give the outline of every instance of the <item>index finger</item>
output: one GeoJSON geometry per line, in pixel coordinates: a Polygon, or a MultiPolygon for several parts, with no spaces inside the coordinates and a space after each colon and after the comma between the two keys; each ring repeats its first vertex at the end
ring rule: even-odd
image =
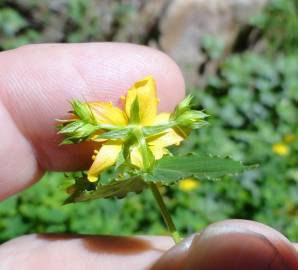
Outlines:
{"type": "Polygon", "coordinates": [[[121,95],[136,81],[148,75],[153,75],[157,82],[158,94],[161,101],[160,109],[166,111],[172,108],[184,96],[184,82],[178,67],[169,57],[158,51],[143,46],[114,43],[91,43],[87,44],[60,44],[32,45],[9,51],[0,54],[0,119],[2,130],[0,137],[0,200],[22,189],[31,184],[39,178],[45,170],[52,170],[65,171],[86,168],[91,161],[87,145],[66,146],[58,147],[61,138],[56,134],[54,119],[65,117],[65,113],[70,109],[68,101],[72,99],[101,100],[110,101],[117,103],[121,95]]]}

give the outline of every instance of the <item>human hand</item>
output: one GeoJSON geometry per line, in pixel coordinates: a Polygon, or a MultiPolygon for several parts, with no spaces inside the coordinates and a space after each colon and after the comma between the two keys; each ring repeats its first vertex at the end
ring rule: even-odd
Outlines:
{"type": "MultiPolygon", "coordinates": [[[[0,136],[1,143],[0,150],[0,201],[39,180],[45,170],[76,170],[87,168],[90,163],[90,155],[92,148],[89,144],[57,147],[61,140],[56,134],[54,119],[63,118],[68,105],[66,101],[71,99],[102,100],[118,102],[119,98],[132,83],[151,73],[157,81],[162,110],[170,111],[184,95],[184,83],[179,69],[168,57],[157,51],[141,46],[111,43],[93,43],[89,44],[60,45],[54,44],[29,46],[18,49],[0,53],[0,121],[3,127],[0,136]]],[[[171,239],[166,237],[125,237],[58,235],[36,235],[24,236],[10,241],[0,246],[0,270],[67,269],[149,269],[161,255],[165,254],[152,269],[246,269],[247,262],[256,261],[256,255],[265,254],[257,258],[266,261],[266,268],[260,268],[257,264],[248,269],[298,269],[297,256],[292,245],[270,229],[262,227],[261,231],[253,225],[237,221],[209,227],[201,236],[196,236],[191,244],[190,238],[180,245],[165,253],[173,244],[171,239]],[[288,268],[267,268],[280,258],[279,253],[287,264],[283,264],[288,268]],[[273,247],[278,241],[282,241],[282,250],[273,247]],[[213,268],[206,264],[210,261],[219,263],[213,268]],[[220,241],[228,236],[228,241],[220,241]],[[231,258],[227,254],[236,255],[231,258]],[[241,253],[237,258],[237,252],[241,253]]]]}

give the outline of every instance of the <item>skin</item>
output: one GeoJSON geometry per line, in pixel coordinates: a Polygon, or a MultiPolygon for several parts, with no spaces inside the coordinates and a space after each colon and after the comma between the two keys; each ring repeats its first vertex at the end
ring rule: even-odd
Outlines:
{"type": "MultiPolygon", "coordinates": [[[[40,179],[46,170],[72,170],[85,169],[91,164],[90,155],[93,145],[58,146],[61,139],[56,133],[54,119],[65,118],[67,112],[70,108],[67,100],[75,98],[89,100],[105,100],[119,104],[119,99],[134,82],[148,75],[153,75],[157,82],[160,101],[160,111],[171,111],[184,95],[184,83],[180,70],[172,60],[161,52],[142,46],[112,43],[91,43],[87,44],[62,44],[32,45],[0,53],[0,121],[2,128],[0,135],[0,201],[28,187],[40,179]]],[[[271,228],[255,222],[239,220],[229,220],[210,225],[199,235],[194,235],[186,239],[179,245],[174,246],[173,241],[167,237],[127,237],[60,235],[30,235],[17,238],[0,246],[0,270],[75,269],[150,269],[154,270],[165,269],[212,269],[298,269],[298,258],[295,246],[279,233],[271,228]]]]}

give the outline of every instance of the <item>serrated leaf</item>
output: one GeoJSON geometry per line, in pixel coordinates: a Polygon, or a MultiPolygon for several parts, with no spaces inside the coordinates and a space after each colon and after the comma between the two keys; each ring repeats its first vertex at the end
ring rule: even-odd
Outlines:
{"type": "Polygon", "coordinates": [[[90,200],[106,198],[121,198],[125,197],[128,193],[133,192],[138,193],[142,192],[146,187],[147,189],[147,183],[146,183],[139,177],[135,177],[127,180],[115,180],[108,184],[104,185],[99,185],[96,190],[92,191],[85,191],[70,198],[66,200],[66,203],[77,202],[87,201],[90,200]]]}
{"type": "Polygon", "coordinates": [[[88,181],[86,175],[83,173],[79,173],[72,173],[71,175],[67,176],[68,181],[74,181],[74,184],[68,187],[67,190],[68,193],[71,194],[70,197],[65,200],[64,204],[74,202],[74,199],[81,195],[83,193],[87,191],[94,190],[96,186],[95,187],[95,183],[92,183],[88,181]]]}
{"type": "Polygon", "coordinates": [[[160,182],[163,184],[168,185],[185,178],[192,177],[199,179],[216,179],[223,176],[227,175],[231,175],[239,173],[251,168],[251,166],[244,166],[241,162],[228,158],[213,157],[209,156],[195,155],[189,155],[187,156],[167,156],[157,161],[156,165],[151,173],[147,175],[145,180],[148,181],[160,182]]]}

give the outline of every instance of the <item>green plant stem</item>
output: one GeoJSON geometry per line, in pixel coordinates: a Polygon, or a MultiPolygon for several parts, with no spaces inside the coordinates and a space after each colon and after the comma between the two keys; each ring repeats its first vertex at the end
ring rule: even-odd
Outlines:
{"type": "Polygon", "coordinates": [[[175,243],[177,244],[182,240],[168,211],[165,204],[163,199],[157,186],[155,183],[150,183],[150,187],[156,201],[158,205],[162,216],[164,221],[166,224],[170,232],[175,243]]]}

